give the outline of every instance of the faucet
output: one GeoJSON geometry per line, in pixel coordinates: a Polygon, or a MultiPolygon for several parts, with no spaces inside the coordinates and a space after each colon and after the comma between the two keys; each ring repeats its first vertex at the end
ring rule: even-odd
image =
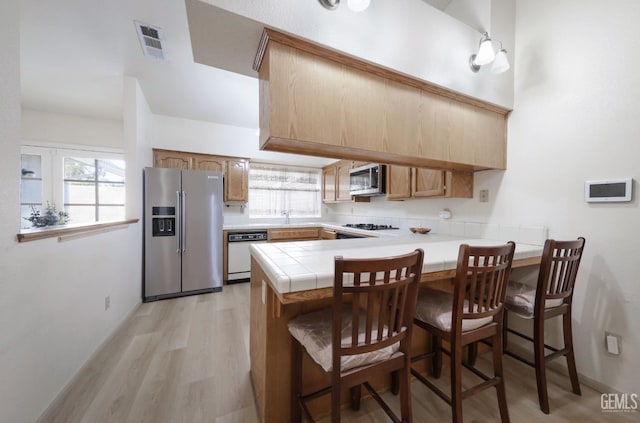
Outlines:
{"type": "Polygon", "coordinates": [[[288,211],[284,211],[283,210],[282,215],[285,216],[285,224],[290,224],[290,215],[291,211],[289,209],[288,211]]]}

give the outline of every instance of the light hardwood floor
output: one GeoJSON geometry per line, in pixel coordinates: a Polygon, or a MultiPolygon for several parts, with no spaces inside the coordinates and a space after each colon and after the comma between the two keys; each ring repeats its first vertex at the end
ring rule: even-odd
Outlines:
{"type": "MultiPolygon", "coordinates": [[[[225,285],[223,292],[142,304],[132,317],[121,327],[75,378],[64,394],[40,419],[39,423],[127,423],[131,422],[176,423],[258,423],[249,374],[249,284],[225,285]]],[[[535,377],[532,369],[508,357],[504,359],[506,375],[507,393],[511,421],[515,423],[539,421],[551,423],[568,422],[640,422],[640,413],[603,413],[600,408],[600,394],[584,385],[581,398],[570,393],[568,378],[552,372],[548,375],[552,414],[546,416],[538,409],[535,377]]],[[[413,382],[414,422],[448,422],[451,418],[449,406],[419,383],[413,382]]],[[[499,416],[495,391],[491,389],[465,401],[463,405],[465,423],[498,422],[499,416]]],[[[358,414],[345,409],[343,421],[356,423],[389,421],[375,403],[366,400],[358,414]]],[[[477,366],[489,369],[489,357],[479,356],[477,366]]],[[[387,393],[382,396],[396,406],[397,400],[387,393]]],[[[445,370],[439,382],[447,386],[448,375],[445,370]]],[[[465,379],[474,382],[473,375],[465,374],[465,379]]]]}

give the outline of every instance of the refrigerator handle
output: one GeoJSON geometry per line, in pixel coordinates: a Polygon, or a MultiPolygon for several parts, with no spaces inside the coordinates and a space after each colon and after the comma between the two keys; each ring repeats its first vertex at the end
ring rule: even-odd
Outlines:
{"type": "MultiPolygon", "coordinates": [[[[181,238],[180,233],[180,229],[179,231],[180,226],[178,226],[178,236],[176,236],[176,253],[180,254],[181,250],[181,246],[180,242],[181,238]]],[[[179,210],[181,202],[181,195],[179,189],[176,193],[177,200],[176,204],[178,209],[179,210]]],[[[181,215],[178,215],[178,225],[180,225],[180,220],[181,215]]]]}
{"type": "Polygon", "coordinates": [[[186,203],[187,195],[185,191],[182,191],[182,208],[181,219],[182,227],[181,231],[182,243],[182,253],[186,252],[186,203]]]}

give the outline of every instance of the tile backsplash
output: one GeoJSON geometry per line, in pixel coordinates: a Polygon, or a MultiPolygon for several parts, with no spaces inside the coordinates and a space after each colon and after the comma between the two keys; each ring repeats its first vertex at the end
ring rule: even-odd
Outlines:
{"type": "Polygon", "coordinates": [[[426,227],[431,228],[433,233],[473,238],[494,239],[502,241],[512,240],[516,242],[535,245],[543,245],[548,236],[548,228],[544,226],[522,225],[505,225],[493,223],[469,222],[449,220],[388,217],[331,213],[325,220],[342,224],[368,223],[393,226],[402,229],[413,227],[426,227]]]}

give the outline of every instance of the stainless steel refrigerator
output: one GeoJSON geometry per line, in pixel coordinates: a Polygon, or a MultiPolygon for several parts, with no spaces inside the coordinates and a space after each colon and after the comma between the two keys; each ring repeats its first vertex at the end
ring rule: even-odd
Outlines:
{"type": "Polygon", "coordinates": [[[223,250],[222,228],[223,222],[223,175],[219,172],[198,171],[157,168],[145,168],[143,172],[144,186],[144,249],[143,298],[145,302],[167,298],[222,290],[223,250]]]}

